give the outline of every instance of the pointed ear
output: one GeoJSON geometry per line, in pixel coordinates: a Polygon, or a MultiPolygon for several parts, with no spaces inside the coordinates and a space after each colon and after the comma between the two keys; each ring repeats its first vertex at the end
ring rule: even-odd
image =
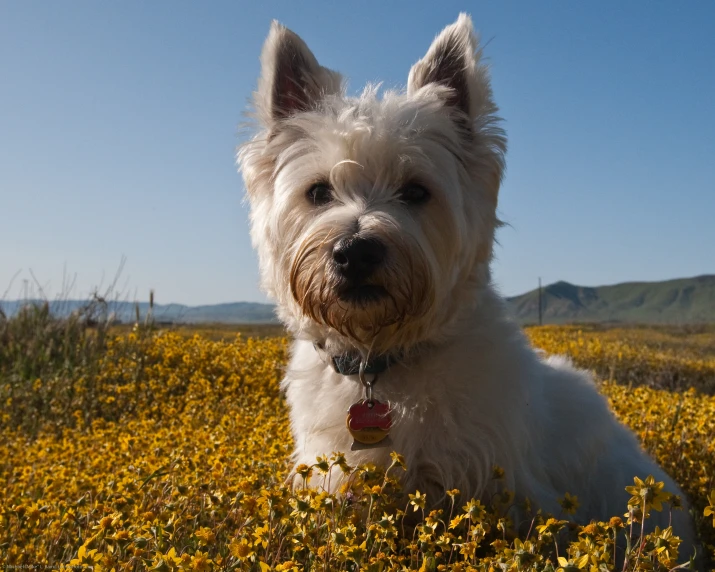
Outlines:
{"type": "Polygon", "coordinates": [[[411,68],[408,81],[408,93],[411,94],[430,84],[437,84],[452,89],[446,98],[446,103],[464,112],[470,119],[474,119],[482,110],[483,106],[491,104],[491,94],[486,66],[480,64],[480,56],[471,18],[462,12],[454,24],[447,27],[435,38],[426,55],[411,68]]]}
{"type": "Polygon", "coordinates": [[[262,71],[258,83],[258,88],[254,96],[254,101],[261,123],[268,128],[277,122],[299,112],[311,109],[326,94],[338,93],[341,89],[341,76],[336,72],[320,66],[316,59],[303,40],[299,36],[276,21],[273,21],[261,54],[262,71]]]}

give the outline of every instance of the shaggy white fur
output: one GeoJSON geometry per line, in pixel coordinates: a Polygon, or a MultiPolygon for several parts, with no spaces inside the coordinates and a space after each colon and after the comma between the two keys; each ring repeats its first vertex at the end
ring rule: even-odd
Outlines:
{"type": "MultiPolygon", "coordinates": [[[[274,21],[261,56],[263,70],[255,97],[257,133],[238,153],[251,207],[252,238],[259,255],[263,288],[277,301],[280,316],[295,337],[290,364],[283,383],[291,410],[295,462],[312,464],[318,455],[344,451],[350,463],[388,463],[392,448],[407,459],[406,488],[425,491],[436,502],[455,487],[468,497],[487,495],[493,464],[504,468],[508,487],[547,512],[560,513],[558,501],[566,491],[579,497],[577,520],[581,522],[623,514],[628,496],[624,489],[637,476],[665,481],[667,490],[682,495],[675,483],[642,451],[632,433],[615,419],[587,373],[576,369],[564,358],[545,359],[532,348],[492,287],[490,273],[498,192],[504,168],[505,140],[469,16],[463,15],[437,37],[427,53],[410,71],[406,93],[388,91],[380,98],[375,87],[368,87],[359,97],[347,97],[339,74],[321,66],[300,37],[274,21]],[[366,357],[386,353],[396,360],[378,379],[374,396],[392,405],[391,447],[351,451],[352,439],[345,426],[346,410],[364,395],[358,377],[336,374],[329,358],[348,352],[366,357]],[[343,247],[358,242],[373,249],[348,260],[343,247]]],[[[687,510],[673,512],[675,533],[685,539],[684,549],[692,546],[693,534],[687,510]]],[[[668,512],[654,518],[667,526],[668,512]]]]}

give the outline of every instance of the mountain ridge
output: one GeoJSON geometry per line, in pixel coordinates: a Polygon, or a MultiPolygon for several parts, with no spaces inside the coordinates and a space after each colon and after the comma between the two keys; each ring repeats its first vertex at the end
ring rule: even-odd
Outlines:
{"type": "MultiPolygon", "coordinates": [[[[553,283],[542,288],[543,323],[594,322],[614,322],[656,324],[690,324],[715,322],[715,275],[706,275],[652,282],[636,281],[593,287],[578,286],[564,281],[553,283]]],[[[505,298],[518,321],[524,323],[538,323],[538,288],[521,295],[505,298]]]]}
{"type": "MultiPolygon", "coordinates": [[[[542,288],[543,323],[593,322],[598,323],[613,322],[655,324],[686,324],[715,323],[715,275],[704,275],[660,281],[635,281],[599,286],[580,286],[564,281],[557,281],[542,288]]],[[[274,305],[252,302],[233,302],[192,306],[174,303],[154,305],[153,314],[155,320],[161,323],[212,323],[243,324],[278,323],[274,305]]],[[[520,295],[505,298],[515,318],[521,323],[538,323],[538,288],[520,295]]],[[[149,304],[115,300],[107,303],[107,312],[113,314],[118,321],[130,322],[136,319],[136,307],[143,320],[149,309],[149,304]]],[[[66,315],[87,305],[87,300],[57,300],[48,302],[52,311],[58,315],[66,315]]],[[[25,303],[42,303],[42,300],[28,300],[0,301],[0,310],[12,317],[25,303]]]]}

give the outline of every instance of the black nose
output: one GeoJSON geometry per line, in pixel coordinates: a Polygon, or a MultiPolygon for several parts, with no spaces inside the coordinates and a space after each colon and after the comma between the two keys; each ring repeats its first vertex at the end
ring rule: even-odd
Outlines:
{"type": "Polygon", "coordinates": [[[334,246],[332,254],[335,267],[341,275],[351,281],[359,281],[369,277],[385,258],[385,247],[379,240],[372,238],[362,238],[352,237],[339,240],[334,246]]]}

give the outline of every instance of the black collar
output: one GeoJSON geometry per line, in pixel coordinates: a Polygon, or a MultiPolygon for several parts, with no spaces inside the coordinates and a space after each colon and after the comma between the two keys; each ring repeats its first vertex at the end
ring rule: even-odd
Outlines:
{"type": "MultiPolygon", "coordinates": [[[[332,366],[336,373],[347,376],[354,375],[359,375],[362,358],[361,354],[356,352],[347,352],[328,357],[332,366]]],[[[387,354],[381,354],[369,360],[365,365],[364,373],[374,375],[382,373],[388,369],[393,362],[397,361],[394,356],[387,354]]],[[[319,354],[323,354],[325,350],[323,343],[315,341],[313,345],[315,349],[319,354]]]]}
{"type": "MultiPolygon", "coordinates": [[[[335,371],[342,375],[358,375],[360,371],[360,365],[362,358],[360,354],[352,353],[345,353],[331,357],[331,363],[335,371]]],[[[383,354],[370,359],[365,366],[364,373],[376,375],[382,373],[387,370],[390,365],[391,359],[389,354],[383,354]]]]}

